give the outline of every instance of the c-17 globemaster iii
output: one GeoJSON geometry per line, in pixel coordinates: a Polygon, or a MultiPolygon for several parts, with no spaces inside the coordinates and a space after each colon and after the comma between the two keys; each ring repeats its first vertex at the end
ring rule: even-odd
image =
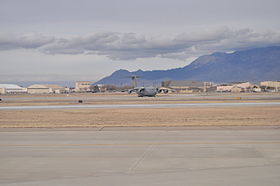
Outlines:
{"type": "Polygon", "coordinates": [[[142,97],[146,96],[151,97],[155,97],[157,93],[161,92],[168,93],[168,91],[166,90],[162,90],[158,88],[150,86],[148,87],[137,87],[137,78],[139,78],[139,76],[130,76],[128,77],[132,79],[132,83],[134,88],[129,90],[128,92],[130,93],[135,92],[138,94],[138,97],[142,97]]]}
{"type": "Polygon", "coordinates": [[[151,97],[157,96],[156,95],[158,92],[158,88],[152,87],[135,87],[134,89],[130,90],[129,89],[129,93],[136,92],[138,95],[138,97],[142,97],[146,96],[151,97]]]}

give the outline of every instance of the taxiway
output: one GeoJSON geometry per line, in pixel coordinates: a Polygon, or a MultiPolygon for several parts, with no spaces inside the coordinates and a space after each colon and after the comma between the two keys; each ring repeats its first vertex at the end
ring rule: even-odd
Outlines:
{"type": "Polygon", "coordinates": [[[120,128],[106,128],[101,131],[93,129],[72,130],[64,129],[57,130],[21,129],[0,129],[0,185],[6,186],[25,185],[49,185],[120,185],[124,186],[139,185],[211,185],[267,186],[279,185],[280,181],[279,173],[280,169],[280,129],[276,127],[215,127],[207,128],[199,127],[171,129],[165,127],[153,129],[145,128],[141,130],[120,128]]]}

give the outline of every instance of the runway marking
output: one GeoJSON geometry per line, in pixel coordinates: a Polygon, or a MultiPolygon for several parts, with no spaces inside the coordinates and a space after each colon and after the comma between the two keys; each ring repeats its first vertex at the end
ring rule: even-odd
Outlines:
{"type": "Polygon", "coordinates": [[[173,142],[152,143],[129,143],[125,144],[117,143],[103,143],[97,144],[99,143],[93,144],[0,144],[0,147],[69,147],[74,146],[72,147],[79,146],[146,146],[165,145],[228,145],[226,144],[231,145],[250,144],[280,144],[280,141],[242,141],[238,142],[173,142]]]}
{"type": "Polygon", "coordinates": [[[149,145],[148,147],[142,154],[132,165],[128,170],[127,173],[132,173],[137,169],[139,165],[147,156],[152,150],[155,146],[156,145],[149,145]]]}

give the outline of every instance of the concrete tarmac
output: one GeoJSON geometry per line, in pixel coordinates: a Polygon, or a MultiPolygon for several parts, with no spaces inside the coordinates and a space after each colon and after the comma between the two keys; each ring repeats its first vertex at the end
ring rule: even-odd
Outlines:
{"type": "Polygon", "coordinates": [[[192,127],[188,128],[158,128],[137,130],[137,128],[110,128],[71,130],[63,129],[57,130],[41,129],[0,129],[0,184],[5,186],[24,185],[32,186],[37,185],[108,185],[112,186],[151,185],[169,186],[186,185],[245,186],[275,186],[280,184],[280,127],[217,127],[213,128],[192,127]]]}

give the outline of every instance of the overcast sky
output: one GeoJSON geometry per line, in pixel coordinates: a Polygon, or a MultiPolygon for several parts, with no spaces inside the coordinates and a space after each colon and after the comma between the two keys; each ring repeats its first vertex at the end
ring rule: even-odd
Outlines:
{"type": "Polygon", "coordinates": [[[146,70],[167,69],[185,66],[201,55],[210,54],[214,52],[228,52],[247,48],[280,45],[280,0],[274,0],[0,0],[0,83],[16,81],[64,81],[87,80],[95,81],[119,69],[137,70],[139,69],[146,70]]]}

